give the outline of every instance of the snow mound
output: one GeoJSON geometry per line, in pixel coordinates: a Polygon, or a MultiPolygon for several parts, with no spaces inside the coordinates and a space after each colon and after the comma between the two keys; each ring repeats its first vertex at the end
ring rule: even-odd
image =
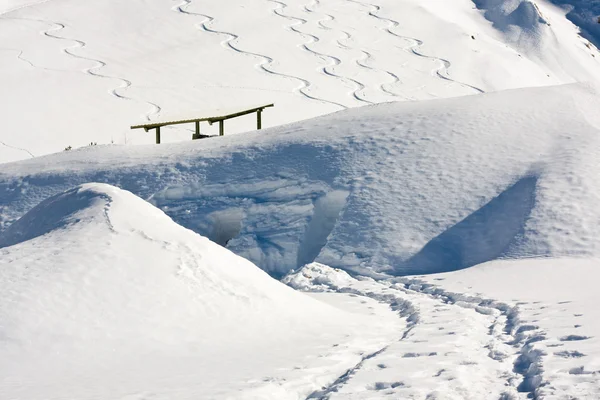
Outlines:
{"type": "Polygon", "coordinates": [[[583,5],[584,2],[556,0],[549,2],[530,0],[473,0],[478,9],[482,10],[484,15],[501,34],[506,42],[548,71],[548,78],[558,77],[562,82],[596,80],[594,70],[598,70],[594,59],[600,55],[593,42],[598,43],[594,34],[598,32],[597,21],[592,24],[592,16],[593,2],[583,5]],[[556,3],[567,8],[559,8],[550,3],[556,3]],[[573,6],[567,3],[578,4],[573,6]]]}
{"type": "Polygon", "coordinates": [[[248,259],[276,277],[314,261],[338,268],[364,273],[418,274],[456,270],[498,258],[600,255],[600,214],[596,206],[600,199],[599,172],[600,124],[596,111],[600,105],[597,88],[578,84],[556,87],[524,89],[459,98],[409,103],[390,103],[350,110],[256,133],[173,145],[138,147],[111,146],[75,151],[6,165],[0,176],[0,225],[5,229],[26,211],[47,197],[86,181],[103,181],[121,186],[150,201],[182,225],[209,238],[248,259]]]}
{"type": "Polygon", "coordinates": [[[147,394],[154,390],[164,398],[195,396],[219,397],[223,391],[244,389],[251,393],[270,382],[262,379],[272,374],[290,382],[291,389],[280,386],[265,398],[283,398],[280,393],[309,393],[360,360],[358,351],[373,350],[397,333],[394,324],[343,312],[300,293],[276,281],[248,261],[176,224],[161,211],[130,193],[106,184],[85,184],[49,199],[34,208],[2,234],[0,254],[0,322],[0,393],[12,398],[61,398],[65,386],[75,398],[119,398],[143,389],[147,394]],[[295,364],[310,365],[308,353],[327,361],[322,377],[293,383],[295,364]],[[324,356],[320,349],[334,344],[340,348],[324,356]]]}
{"type": "Polygon", "coordinates": [[[282,282],[297,290],[306,291],[334,291],[349,285],[349,284],[356,280],[343,270],[333,268],[319,263],[312,263],[304,266],[297,271],[292,271],[282,279],[282,282]]]}

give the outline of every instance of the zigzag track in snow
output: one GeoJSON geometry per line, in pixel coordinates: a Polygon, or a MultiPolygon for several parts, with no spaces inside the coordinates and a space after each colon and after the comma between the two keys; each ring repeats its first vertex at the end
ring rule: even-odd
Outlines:
{"type": "Polygon", "coordinates": [[[367,13],[373,17],[388,24],[388,28],[383,29],[388,33],[394,36],[412,43],[412,44],[405,49],[415,55],[424,58],[430,59],[440,63],[440,67],[432,71],[434,75],[444,80],[457,84],[475,91],[479,93],[484,93],[484,90],[472,85],[458,81],[450,77],[449,72],[451,65],[450,61],[439,57],[431,56],[424,54],[420,50],[424,44],[424,42],[418,39],[401,35],[393,31],[392,29],[397,27],[401,24],[399,22],[389,18],[381,16],[377,13],[381,10],[381,6],[356,0],[345,0],[365,7],[369,7],[372,9],[367,13]]]}
{"type": "MultiPolygon", "coordinates": [[[[379,86],[380,90],[390,96],[403,98],[410,101],[412,99],[388,89],[389,86],[395,85],[401,82],[400,78],[394,73],[390,71],[373,67],[365,63],[374,57],[371,54],[365,50],[361,49],[356,49],[365,55],[365,59],[356,59],[355,62],[359,67],[371,71],[380,72],[389,76],[392,78],[392,82],[381,83],[379,86]]],[[[346,31],[341,30],[341,33],[346,37],[336,40],[337,45],[341,48],[348,50],[355,50],[355,48],[342,43],[341,40],[348,40],[352,39],[352,35],[346,31]]],[[[326,22],[335,21],[336,19],[333,15],[324,13],[325,17],[317,22],[322,29],[329,30],[335,30],[323,23],[326,22]]],[[[321,4],[321,0],[312,0],[311,5],[304,5],[304,10],[309,13],[316,13],[315,7],[321,4]]]]}
{"type": "Polygon", "coordinates": [[[234,42],[239,39],[239,35],[229,32],[217,30],[209,26],[216,18],[205,14],[188,11],[187,8],[192,2],[192,0],[183,0],[183,2],[173,8],[173,10],[187,15],[204,17],[204,21],[200,22],[197,26],[202,30],[209,33],[227,37],[222,43],[223,46],[232,50],[237,53],[261,59],[260,63],[255,67],[271,75],[278,76],[300,82],[300,86],[293,90],[299,93],[306,98],[312,100],[328,104],[334,105],[343,109],[349,108],[339,103],[314,96],[308,92],[313,83],[301,77],[274,71],[267,67],[273,65],[275,60],[271,57],[265,55],[244,50],[236,46],[234,42]]]}
{"type": "Polygon", "coordinates": [[[273,11],[276,15],[294,22],[292,25],[287,26],[288,29],[304,37],[309,37],[309,42],[301,44],[301,48],[311,53],[320,58],[330,61],[330,65],[319,69],[326,75],[344,81],[349,81],[356,87],[351,93],[352,97],[358,101],[369,104],[375,104],[367,99],[361,93],[366,87],[364,84],[352,78],[341,76],[329,69],[339,65],[343,62],[338,58],[331,55],[318,52],[310,48],[309,45],[320,41],[320,38],[316,36],[299,30],[296,26],[305,25],[308,21],[302,18],[290,16],[282,13],[283,9],[288,8],[287,4],[278,0],[266,0],[279,5],[273,11]]]}
{"type": "MultiPolygon", "coordinates": [[[[132,86],[131,81],[120,77],[114,77],[102,74],[96,71],[106,66],[106,63],[97,59],[80,55],[73,52],[74,49],[80,49],[86,47],[86,42],[79,40],[60,36],[54,33],[62,30],[67,27],[63,24],[58,22],[28,18],[16,18],[0,16],[0,19],[11,20],[15,20],[32,21],[45,24],[51,27],[41,32],[45,36],[48,38],[75,43],[62,49],[64,53],[74,58],[97,64],[83,70],[85,73],[98,78],[114,80],[121,82],[121,86],[110,90],[109,93],[120,99],[132,101],[137,101],[132,98],[124,95],[117,91],[128,88],[132,86]]],[[[145,118],[149,121],[151,116],[158,114],[161,110],[160,106],[154,103],[147,101],[141,101],[152,106],[152,110],[145,114],[145,118]]],[[[71,72],[69,71],[36,66],[30,61],[22,58],[22,50],[17,50],[19,53],[18,58],[27,63],[32,67],[50,71],[63,72],[71,72]]],[[[45,1],[34,4],[35,5],[44,3],[45,1]]]]}
{"type": "MultiPolygon", "coordinates": [[[[366,63],[374,57],[370,53],[366,51],[361,49],[360,51],[366,56],[362,59],[357,59],[355,63],[361,67],[369,70],[382,72],[390,76],[394,81],[390,83],[384,83],[380,84],[380,90],[387,94],[391,96],[397,97],[401,97],[407,100],[410,100],[410,98],[399,94],[388,89],[387,86],[395,85],[401,83],[400,78],[396,74],[392,72],[387,70],[383,70],[375,68],[366,63]]],[[[403,67],[406,63],[402,65],[403,67]]]]}
{"type": "MultiPolygon", "coordinates": [[[[59,40],[74,42],[74,45],[63,49],[63,52],[75,58],[96,63],[96,65],[83,70],[88,74],[99,78],[115,80],[121,82],[121,86],[108,91],[114,96],[120,99],[129,100],[133,101],[134,99],[126,96],[118,92],[119,90],[128,88],[132,86],[132,82],[124,78],[105,75],[97,72],[108,64],[100,60],[80,55],[73,52],[72,50],[85,47],[86,43],[77,39],[68,38],[54,34],[53,32],[59,31],[65,29],[65,25],[61,23],[51,22],[53,26],[44,32],[45,36],[59,40]]],[[[152,107],[152,111],[148,112],[144,117],[149,121],[151,116],[156,115],[161,112],[161,107],[154,103],[147,101],[143,101],[152,107]]]]}

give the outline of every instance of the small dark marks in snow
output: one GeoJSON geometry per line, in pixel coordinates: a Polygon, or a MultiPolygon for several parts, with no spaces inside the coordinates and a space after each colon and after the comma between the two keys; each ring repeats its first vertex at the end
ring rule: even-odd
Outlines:
{"type": "Polygon", "coordinates": [[[403,382],[399,381],[395,382],[376,382],[373,384],[368,386],[367,388],[371,390],[377,390],[377,391],[389,389],[394,389],[400,387],[404,387],[405,385],[403,382]]]}
{"type": "Polygon", "coordinates": [[[587,371],[584,370],[584,366],[580,366],[580,367],[571,368],[569,371],[569,374],[574,375],[578,375],[591,374],[591,372],[587,371]]]}
{"type": "Polygon", "coordinates": [[[561,351],[559,352],[555,352],[554,355],[565,358],[578,358],[583,357],[586,355],[578,351],[561,351]]]}
{"type": "Polygon", "coordinates": [[[562,341],[580,341],[589,339],[592,337],[587,336],[571,334],[560,338],[559,340],[562,341]]]}

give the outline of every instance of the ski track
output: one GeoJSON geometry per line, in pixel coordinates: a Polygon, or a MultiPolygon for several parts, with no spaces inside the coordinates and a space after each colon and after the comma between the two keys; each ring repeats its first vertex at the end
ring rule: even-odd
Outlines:
{"type": "Polygon", "coordinates": [[[475,86],[458,81],[450,77],[449,70],[452,64],[447,60],[439,57],[431,56],[425,54],[420,50],[424,44],[422,40],[398,34],[392,30],[400,25],[399,22],[389,18],[378,15],[381,9],[381,6],[356,0],[345,0],[366,7],[370,7],[371,9],[368,13],[370,16],[387,23],[388,27],[383,29],[388,33],[398,38],[402,39],[411,43],[411,45],[404,49],[417,56],[436,61],[441,65],[432,71],[432,74],[443,80],[457,84],[470,89],[478,93],[484,93],[485,91],[475,86]]]}
{"type": "MultiPolygon", "coordinates": [[[[128,88],[132,86],[132,82],[124,78],[105,75],[97,72],[108,64],[100,60],[76,54],[71,50],[84,48],[86,43],[77,39],[68,38],[54,34],[53,32],[59,31],[65,29],[65,24],[54,22],[50,22],[53,26],[42,33],[46,36],[59,40],[74,42],[74,45],[63,49],[63,52],[75,58],[96,63],[96,65],[84,70],[87,74],[100,78],[120,81],[122,85],[109,91],[114,96],[120,99],[134,101],[134,99],[119,93],[119,90],[128,88]]],[[[145,116],[146,120],[150,120],[152,116],[158,115],[161,111],[161,107],[154,103],[144,100],[142,100],[153,108],[145,116]]],[[[47,23],[47,21],[42,21],[47,23]]]]}
{"type": "Polygon", "coordinates": [[[314,96],[308,90],[313,86],[311,82],[298,76],[277,72],[267,67],[272,67],[275,61],[272,57],[265,55],[244,50],[236,46],[234,42],[239,39],[239,35],[229,32],[217,30],[208,26],[215,21],[214,17],[205,14],[188,11],[187,8],[192,2],[192,0],[183,0],[183,2],[172,9],[186,15],[202,17],[206,19],[197,25],[200,29],[208,33],[227,37],[221,44],[225,47],[235,51],[236,53],[261,59],[260,63],[255,67],[273,76],[278,76],[300,82],[300,86],[294,89],[294,92],[298,92],[307,99],[337,106],[343,109],[347,109],[348,107],[339,103],[314,96]]]}
{"type": "Polygon", "coordinates": [[[288,29],[304,37],[309,37],[309,42],[301,44],[301,48],[318,57],[330,61],[330,65],[318,69],[326,75],[343,81],[350,81],[356,88],[351,92],[351,96],[358,101],[369,104],[373,104],[375,103],[365,98],[363,90],[367,87],[362,83],[352,78],[341,76],[329,69],[339,65],[343,62],[338,58],[334,56],[318,52],[310,48],[309,45],[320,41],[320,38],[316,36],[299,30],[297,26],[305,25],[308,21],[302,18],[287,15],[282,12],[285,8],[289,8],[287,4],[278,0],[267,0],[278,5],[279,6],[272,11],[278,16],[294,22],[292,25],[287,26],[288,29]]]}
{"type": "MultiPolygon", "coordinates": [[[[366,55],[365,59],[356,59],[355,62],[359,67],[375,72],[379,72],[388,75],[392,78],[392,82],[386,83],[382,83],[379,85],[379,89],[386,94],[395,97],[399,97],[408,100],[413,100],[413,99],[388,89],[388,86],[392,86],[401,83],[400,78],[394,73],[390,71],[378,68],[376,68],[366,64],[367,61],[374,58],[370,53],[363,49],[356,49],[366,55]]],[[[337,20],[333,15],[324,13],[325,17],[317,22],[320,28],[327,30],[335,30],[323,23],[327,22],[333,22],[337,20]]],[[[336,40],[338,47],[348,50],[356,50],[354,48],[345,44],[341,43],[341,40],[348,40],[352,39],[352,35],[346,31],[341,30],[341,33],[346,37],[336,40]]],[[[310,4],[304,6],[304,10],[309,13],[316,13],[315,8],[321,3],[320,0],[313,0],[310,4]]]]}
{"type": "MultiPolygon", "coordinates": [[[[105,75],[97,71],[106,66],[106,63],[100,60],[80,55],[73,52],[74,49],[80,49],[86,47],[86,43],[80,40],[60,36],[54,33],[62,30],[66,28],[64,24],[57,22],[37,19],[5,17],[1,14],[0,19],[10,20],[33,21],[49,25],[51,27],[41,32],[44,36],[52,39],[75,43],[74,45],[63,48],[62,51],[66,54],[74,58],[95,63],[96,65],[85,69],[84,72],[95,77],[105,79],[116,80],[121,82],[121,86],[110,90],[109,93],[119,99],[133,101],[137,100],[126,96],[117,91],[128,88],[132,86],[132,82],[124,78],[105,75]]],[[[142,99],[141,101],[151,106],[152,110],[144,115],[145,119],[149,121],[151,117],[160,113],[161,107],[154,103],[142,99]]],[[[15,50],[19,52],[18,58],[33,67],[45,70],[59,72],[70,72],[72,71],[61,70],[37,66],[22,57],[23,50],[15,50]]],[[[44,3],[50,0],[46,0],[41,2],[15,9],[14,11],[44,3]]]]}

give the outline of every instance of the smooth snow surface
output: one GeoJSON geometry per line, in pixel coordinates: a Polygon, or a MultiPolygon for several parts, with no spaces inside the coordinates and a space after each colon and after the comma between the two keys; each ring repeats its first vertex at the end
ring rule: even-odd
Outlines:
{"type": "Polygon", "coordinates": [[[204,238],[175,224],[168,216],[132,194],[105,184],[87,184],[46,200],[9,228],[0,239],[1,245],[11,245],[0,250],[0,360],[0,399],[17,399],[175,398],[180,399],[227,397],[284,399],[305,396],[361,361],[363,352],[375,352],[402,333],[403,323],[384,305],[355,303],[353,313],[342,311],[297,292],[274,280],[254,265],[204,238]]]}
{"type": "Polygon", "coordinates": [[[99,181],[119,185],[158,206],[179,223],[231,249],[276,276],[315,260],[333,266],[366,273],[373,271],[401,274],[429,273],[460,269],[501,257],[518,258],[536,256],[600,256],[600,188],[598,184],[600,125],[597,112],[600,102],[597,89],[583,84],[548,88],[525,89],[417,103],[394,103],[354,109],[257,133],[180,144],[140,147],[98,146],[5,165],[0,175],[0,222],[3,230],[43,199],[84,182],[99,181]]]}
{"type": "MultiPolygon", "coordinates": [[[[0,134],[0,163],[29,158],[93,143],[137,144],[154,142],[153,134],[129,130],[129,125],[174,114],[188,116],[221,107],[236,107],[251,103],[275,103],[277,107],[264,113],[264,126],[275,126],[340,110],[375,103],[460,96],[511,88],[552,85],[600,79],[600,53],[578,34],[578,28],[565,18],[565,12],[540,1],[436,0],[330,0],[276,0],[180,1],[142,0],[61,1],[5,0],[0,6],[0,96],[2,119],[0,134]]],[[[189,140],[194,126],[181,126],[163,130],[163,142],[189,140]]],[[[228,134],[255,129],[252,116],[227,122],[228,134]]],[[[218,128],[203,125],[204,133],[214,134],[218,128]]],[[[578,7],[588,13],[594,8],[578,7]]]]}

